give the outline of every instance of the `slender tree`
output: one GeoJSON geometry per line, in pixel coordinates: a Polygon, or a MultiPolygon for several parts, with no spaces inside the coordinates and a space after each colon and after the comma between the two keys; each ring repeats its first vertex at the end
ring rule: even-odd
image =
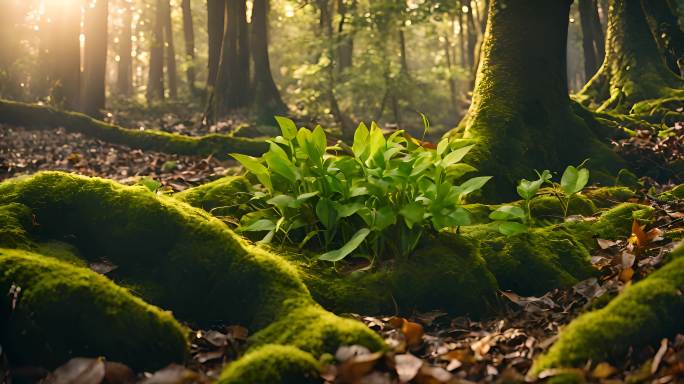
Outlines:
{"type": "Polygon", "coordinates": [[[254,104],[256,108],[258,118],[262,120],[272,121],[273,115],[284,113],[287,109],[283,101],[275,83],[271,72],[268,48],[268,20],[269,0],[254,0],[252,14],[252,56],[254,64],[254,104]]]}
{"type": "Polygon", "coordinates": [[[207,20],[208,40],[208,65],[207,88],[212,89],[215,84],[219,68],[219,64],[221,60],[221,51],[225,29],[226,0],[207,0],[207,8],[208,16],[207,20]]]}
{"type": "Polygon", "coordinates": [[[127,97],[131,95],[132,91],[132,77],[133,73],[132,56],[132,20],[133,12],[132,5],[127,3],[123,11],[123,25],[119,41],[119,58],[117,72],[117,91],[120,96],[127,97]]]}
{"type": "MultiPolygon", "coordinates": [[[[52,41],[49,51],[51,91],[52,102],[67,109],[76,110],[80,109],[80,79],[81,75],[80,58],[81,8],[80,2],[76,0],[68,0],[60,3],[58,9],[56,3],[50,11],[52,21],[50,31],[52,41]]],[[[91,33],[102,32],[90,30],[91,33]]],[[[92,48],[92,44],[87,47],[92,48]]]]}
{"type": "Polygon", "coordinates": [[[186,73],[186,77],[190,93],[195,95],[196,91],[195,84],[196,79],[195,64],[196,55],[195,50],[194,28],[192,12],[190,0],[182,0],[183,27],[185,44],[186,66],[187,64],[186,73]]]}
{"type": "Polygon", "coordinates": [[[599,67],[600,60],[598,56],[599,54],[596,45],[597,38],[594,34],[594,15],[595,3],[591,0],[579,0],[579,5],[580,21],[582,32],[583,51],[584,59],[585,78],[590,79],[595,74],[599,67]]]}
{"type": "Polygon", "coordinates": [[[108,8],[108,0],[93,0],[86,9],[85,18],[85,25],[84,73],[83,74],[84,83],[81,101],[81,108],[84,113],[93,116],[100,116],[105,106],[105,83],[107,48],[108,8]]]}
{"type": "Polygon", "coordinates": [[[164,49],[164,2],[169,0],[157,0],[155,6],[155,15],[152,36],[150,40],[150,57],[148,83],[146,93],[148,103],[163,100],[165,96],[164,87],[164,73],[163,69],[164,65],[163,61],[164,49]]]}
{"type": "Polygon", "coordinates": [[[635,104],[646,100],[666,97],[684,97],[684,80],[670,71],[659,51],[644,14],[640,0],[610,0],[608,26],[606,38],[606,57],[598,73],[589,81],[578,95],[578,99],[586,105],[596,106],[599,111],[611,110],[623,113],[630,112],[635,104]]]}
{"type": "Polygon", "coordinates": [[[600,142],[594,130],[596,122],[588,111],[573,107],[567,92],[566,53],[570,0],[491,0],[488,23],[471,107],[459,126],[448,134],[453,137],[461,137],[472,140],[475,146],[468,159],[482,174],[494,176],[485,193],[490,197],[501,199],[513,193],[515,184],[520,178],[529,177],[532,169],[545,169],[560,170],[567,165],[579,163],[588,158],[593,169],[615,172],[624,164],[607,146],[600,142]]]}
{"type": "Polygon", "coordinates": [[[170,0],[165,0],[163,3],[164,21],[163,22],[165,55],[166,63],[166,73],[168,82],[169,96],[172,100],[177,98],[177,86],[178,80],[175,47],[173,35],[173,23],[170,4],[170,0]]]}
{"type": "Polygon", "coordinates": [[[351,5],[347,6],[347,1],[343,0],[337,0],[337,7],[339,18],[337,33],[338,39],[337,68],[339,72],[343,72],[346,69],[351,67],[353,63],[354,33],[349,21],[353,17],[351,13],[355,12],[357,5],[357,0],[352,0],[351,5]]]}

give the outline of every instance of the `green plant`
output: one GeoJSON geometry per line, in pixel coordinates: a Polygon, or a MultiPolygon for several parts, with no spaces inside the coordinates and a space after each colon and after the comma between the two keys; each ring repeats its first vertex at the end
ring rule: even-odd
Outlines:
{"type": "Polygon", "coordinates": [[[501,233],[505,235],[510,236],[520,233],[527,232],[529,228],[533,223],[531,212],[531,201],[536,195],[540,193],[541,187],[545,184],[550,184],[551,188],[546,192],[554,196],[558,199],[563,211],[564,217],[567,217],[570,201],[574,195],[580,192],[587,184],[589,180],[589,170],[585,168],[586,160],[576,167],[572,166],[568,166],[561,177],[560,183],[552,182],[550,171],[545,170],[541,173],[537,172],[538,179],[533,181],[529,181],[525,179],[521,180],[516,189],[518,194],[523,200],[522,206],[506,205],[500,207],[489,215],[490,219],[498,222],[498,228],[501,233]]]}
{"type": "Polygon", "coordinates": [[[276,241],[326,251],[319,259],[335,262],[343,259],[352,253],[372,260],[381,255],[407,256],[415,247],[426,230],[442,231],[470,224],[470,215],[461,205],[465,197],[481,188],[491,177],[474,177],[455,185],[466,174],[476,169],[459,161],[473,148],[466,141],[444,139],[433,149],[423,147],[418,140],[399,130],[386,137],[374,122],[369,130],[363,123],[357,127],[351,147],[342,143],[328,147],[326,133],[318,125],[313,131],[306,128],[298,129],[292,120],[276,116],[283,135],[269,141],[270,149],[259,158],[236,154],[232,154],[254,178],[253,197],[250,202],[253,211],[242,217],[237,230],[241,232],[260,232],[265,234],[260,242],[265,243],[276,241]]]}

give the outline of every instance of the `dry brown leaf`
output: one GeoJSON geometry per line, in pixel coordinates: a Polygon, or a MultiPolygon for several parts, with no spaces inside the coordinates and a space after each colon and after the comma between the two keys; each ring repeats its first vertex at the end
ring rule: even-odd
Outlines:
{"type": "Polygon", "coordinates": [[[371,372],[374,367],[383,356],[383,352],[377,352],[372,354],[358,355],[353,357],[344,362],[338,369],[338,378],[341,382],[352,383],[356,383],[367,374],[371,372]]]}
{"type": "Polygon", "coordinates": [[[415,379],[416,383],[421,384],[441,384],[448,383],[452,379],[453,375],[444,369],[440,367],[425,366],[424,364],[419,371],[415,379]]]}
{"type": "Polygon", "coordinates": [[[655,355],[652,362],[651,367],[651,373],[653,374],[657,372],[660,364],[668,349],[668,340],[669,339],[665,338],[661,340],[661,344],[659,349],[655,355]]]}
{"type": "Polygon", "coordinates": [[[597,238],[597,242],[600,248],[604,250],[612,247],[616,245],[618,243],[617,242],[609,240],[597,238]]]}
{"type": "Polygon", "coordinates": [[[140,384],[182,384],[191,383],[197,381],[199,374],[186,368],[182,365],[172,364],[164,368],[145,378],[140,384]]]}
{"type": "Polygon", "coordinates": [[[423,360],[411,354],[405,354],[395,355],[395,369],[400,381],[404,382],[408,382],[414,379],[420,369],[423,365],[423,360]]]}
{"type": "Polygon", "coordinates": [[[100,384],[105,377],[105,364],[102,358],[74,358],[58,368],[52,373],[47,376],[43,383],[48,384],[100,384]]]}
{"type": "Polygon", "coordinates": [[[634,269],[630,267],[630,268],[623,269],[620,273],[619,280],[624,283],[627,283],[631,281],[634,275],[634,269]]]}
{"type": "Polygon", "coordinates": [[[420,345],[424,334],[424,330],[421,324],[405,321],[401,328],[401,331],[405,336],[408,347],[414,347],[420,345]]]}
{"type": "Polygon", "coordinates": [[[132,384],[136,382],[136,376],[134,372],[127,366],[123,364],[115,362],[105,362],[105,378],[104,382],[108,384],[132,384]]]}
{"type": "Polygon", "coordinates": [[[616,368],[605,362],[601,362],[592,370],[591,376],[597,379],[605,379],[611,376],[617,372],[616,368]]]}

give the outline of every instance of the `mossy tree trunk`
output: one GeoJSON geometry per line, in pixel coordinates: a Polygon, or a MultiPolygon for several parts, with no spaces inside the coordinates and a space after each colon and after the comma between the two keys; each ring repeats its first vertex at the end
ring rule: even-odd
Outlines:
{"type": "Polygon", "coordinates": [[[642,0],[642,6],[653,28],[654,35],[659,46],[665,57],[668,67],[675,73],[684,76],[684,32],[678,23],[677,16],[678,9],[676,4],[671,1],[652,1],[642,0]]]}
{"type": "Polygon", "coordinates": [[[640,0],[611,0],[608,9],[608,26],[606,38],[606,56],[603,64],[598,73],[589,81],[578,95],[578,100],[588,106],[597,107],[597,111],[614,111],[620,113],[629,113],[636,102],[667,97],[684,97],[684,80],[670,71],[658,49],[656,42],[651,32],[640,0]]]}
{"type": "Polygon", "coordinates": [[[588,113],[582,113],[582,117],[575,113],[567,92],[566,63],[567,28],[571,1],[521,0],[491,0],[488,23],[471,107],[459,127],[449,133],[453,137],[464,137],[478,143],[469,160],[484,174],[495,176],[486,194],[501,200],[514,192],[514,184],[521,178],[534,176],[533,169],[562,170],[566,165],[575,164],[591,157],[590,167],[611,172],[617,171],[622,162],[610,149],[599,141],[596,135],[589,127],[596,124],[588,113]]]}

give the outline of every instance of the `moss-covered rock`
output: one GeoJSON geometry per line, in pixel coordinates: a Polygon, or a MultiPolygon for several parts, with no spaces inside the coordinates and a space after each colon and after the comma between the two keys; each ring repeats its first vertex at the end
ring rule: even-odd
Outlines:
{"type": "Polygon", "coordinates": [[[29,239],[28,234],[25,228],[30,227],[31,223],[31,210],[27,207],[21,204],[15,203],[0,205],[0,246],[15,248],[21,248],[28,247],[31,242],[29,239]]]}
{"type": "Polygon", "coordinates": [[[319,362],[310,354],[291,346],[273,345],[266,345],[248,352],[244,357],[228,366],[221,375],[218,384],[240,384],[244,383],[257,384],[269,384],[273,383],[288,384],[309,384],[321,383],[319,362]]]}
{"type": "MultiPolygon", "coordinates": [[[[542,195],[534,198],[530,201],[530,208],[533,218],[540,220],[558,219],[562,220],[565,213],[559,200],[556,196],[548,195],[542,195]]],[[[592,200],[580,194],[576,194],[571,197],[569,201],[567,215],[576,215],[591,216],[598,210],[592,200]]]]}
{"type": "Polygon", "coordinates": [[[659,199],[667,201],[671,201],[680,200],[684,199],[684,184],[681,184],[663,193],[658,196],[659,199]]]}
{"type": "Polygon", "coordinates": [[[44,172],[33,176],[14,179],[0,184],[0,205],[18,203],[29,207],[37,225],[30,228],[32,240],[50,239],[69,243],[77,247],[79,255],[92,262],[104,258],[117,265],[117,269],[109,274],[114,280],[133,286],[147,301],[173,311],[178,318],[202,325],[215,323],[242,324],[257,332],[253,338],[264,343],[278,334],[270,332],[265,335],[258,332],[275,322],[296,322],[299,315],[311,320],[310,313],[317,313],[321,329],[318,333],[299,327],[306,337],[298,338],[295,331],[286,339],[278,338],[283,342],[299,339],[297,346],[312,353],[333,352],[335,348],[351,339],[374,350],[380,349],[384,343],[377,335],[359,323],[338,318],[320,309],[312,299],[297,270],[284,259],[248,244],[232,232],[224,223],[205,212],[170,197],[157,195],[140,186],[127,187],[110,181],[56,172],[44,172]],[[323,346],[332,350],[319,351],[323,346]]]}
{"type": "Polygon", "coordinates": [[[591,189],[587,190],[584,194],[587,198],[591,200],[597,208],[608,208],[627,201],[636,195],[632,189],[622,186],[616,186],[614,187],[606,187],[591,189]]]}
{"type": "Polygon", "coordinates": [[[14,364],[38,364],[52,368],[73,357],[92,356],[104,356],[115,361],[123,361],[137,369],[157,369],[172,362],[183,362],[187,351],[186,331],[170,314],[146,303],[105,278],[85,268],[81,268],[25,251],[0,248],[0,291],[7,293],[13,285],[21,289],[16,295],[16,304],[13,295],[0,295],[0,344],[14,364]]]}
{"type": "Polygon", "coordinates": [[[264,141],[219,134],[213,134],[197,137],[176,134],[154,130],[141,130],[124,128],[91,118],[83,114],[72,112],[60,111],[51,107],[4,100],[0,100],[0,123],[22,126],[31,129],[56,128],[62,127],[71,132],[81,133],[88,136],[115,144],[120,144],[135,148],[182,155],[207,155],[216,154],[224,156],[230,153],[242,153],[252,155],[260,155],[268,149],[268,145],[264,141]]]}
{"type": "Polygon", "coordinates": [[[242,205],[249,201],[252,196],[248,194],[250,185],[246,178],[242,176],[229,176],[177,193],[174,197],[191,205],[205,210],[211,212],[216,209],[216,215],[229,215],[239,218],[242,214],[246,212],[242,205]]]}
{"type": "MultiPolygon", "coordinates": [[[[642,281],[625,289],[621,294],[602,309],[590,312],[579,317],[562,330],[559,339],[548,352],[537,359],[531,370],[531,374],[539,374],[543,369],[563,367],[581,367],[589,360],[594,362],[609,361],[624,355],[630,346],[639,346],[650,343],[656,344],[661,338],[671,336],[684,330],[684,296],[681,292],[684,288],[684,258],[678,257],[642,281]]],[[[681,247],[675,254],[684,252],[681,247]]]]}

